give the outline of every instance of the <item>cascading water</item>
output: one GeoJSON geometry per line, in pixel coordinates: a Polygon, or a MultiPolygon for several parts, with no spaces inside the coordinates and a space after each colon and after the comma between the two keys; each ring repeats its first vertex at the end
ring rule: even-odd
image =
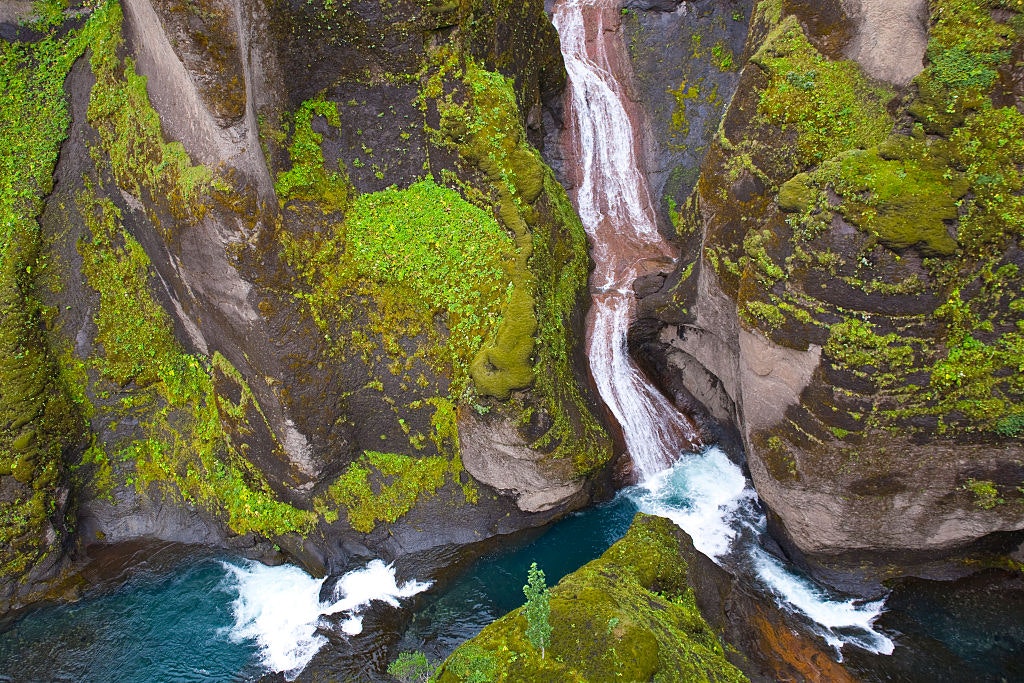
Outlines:
{"type": "Polygon", "coordinates": [[[235,642],[254,641],[258,646],[261,663],[267,670],[284,674],[287,680],[293,680],[307,665],[328,640],[317,631],[321,617],[343,613],[347,616],[340,627],[346,635],[356,635],[362,632],[361,611],[375,601],[381,601],[397,608],[400,599],[411,597],[429,588],[431,583],[411,580],[398,585],[395,569],[380,560],[373,560],[363,568],[346,573],[336,584],[331,601],[321,602],[319,593],[326,579],[317,579],[295,566],[270,567],[251,561],[239,564],[226,562],[222,565],[229,575],[229,588],[238,594],[232,606],[236,623],[225,632],[235,642]]]}
{"type": "Polygon", "coordinates": [[[881,613],[882,602],[864,604],[831,598],[823,589],[790,570],[756,543],[766,527],[753,489],[738,467],[715,447],[695,454],[699,442],[694,428],[661,393],[652,387],[628,356],[625,339],[635,306],[632,284],[636,278],[665,267],[675,254],[657,230],[649,189],[637,160],[637,143],[620,76],[629,73],[624,44],[615,28],[619,22],[620,0],[560,0],[555,4],[553,21],[559,33],[568,77],[569,155],[576,173],[575,204],[590,239],[596,267],[591,279],[592,306],[588,324],[588,347],[591,372],[600,396],[620,426],[640,483],[632,494],[641,510],[673,519],[693,537],[697,548],[720,563],[758,583],[788,610],[806,615],[820,634],[836,648],[847,642],[884,655],[893,652],[893,642],[873,629],[872,622],[881,613]]]}
{"type": "Polygon", "coordinates": [[[634,311],[633,282],[641,276],[665,267],[673,258],[673,251],[658,232],[645,176],[638,169],[633,130],[615,72],[622,57],[604,39],[605,8],[617,13],[616,3],[582,5],[576,2],[562,2],[555,8],[554,21],[560,35],[570,86],[570,141],[579,175],[574,201],[591,241],[596,268],[592,276],[593,304],[588,322],[588,345],[591,373],[606,405],[622,428],[628,450],[641,479],[649,478],[669,465],[673,456],[697,444],[695,430],[643,376],[626,352],[625,339],[634,311]]]}

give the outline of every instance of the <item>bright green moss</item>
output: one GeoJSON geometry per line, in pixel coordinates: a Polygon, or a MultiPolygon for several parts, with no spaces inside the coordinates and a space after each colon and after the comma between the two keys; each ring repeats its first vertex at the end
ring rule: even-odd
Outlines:
{"type": "Polygon", "coordinates": [[[751,60],[766,72],[769,82],[759,98],[758,111],[769,123],[796,131],[800,162],[809,165],[828,159],[845,150],[868,147],[881,141],[891,131],[893,123],[884,106],[893,95],[887,88],[869,84],[854,61],[828,61],[808,41],[795,17],[790,16],[775,28],[751,60]]]}
{"type": "Polygon", "coordinates": [[[744,320],[753,325],[771,330],[781,326],[785,323],[785,316],[779,308],[770,304],[754,300],[744,302],[744,310],[740,312],[744,320]]]}
{"type": "Polygon", "coordinates": [[[967,481],[964,486],[968,490],[974,495],[976,505],[984,510],[990,510],[1006,502],[999,494],[999,492],[993,481],[984,480],[977,480],[972,478],[967,481]]]}
{"type": "Polygon", "coordinates": [[[430,177],[402,190],[393,188],[355,198],[345,218],[326,240],[317,236],[285,242],[285,257],[309,287],[308,302],[314,317],[327,335],[333,332],[331,321],[345,314],[338,310],[344,294],[371,296],[378,303],[375,331],[393,338],[423,332],[431,336],[432,348],[422,351],[452,372],[453,393],[460,394],[468,380],[468,366],[492,328],[497,325],[510,289],[510,271],[515,258],[515,245],[493,217],[465,200],[459,193],[438,184],[430,177]],[[451,335],[440,339],[433,323],[435,315],[442,316],[451,335]]]}
{"type": "MultiPolygon", "coordinates": [[[[512,290],[501,324],[473,361],[472,374],[477,392],[506,401],[513,390],[524,389],[533,382],[534,371],[532,359],[537,323],[534,292],[536,279],[529,266],[533,245],[524,213],[528,204],[536,201],[543,189],[545,168],[536,153],[526,143],[512,84],[500,74],[484,70],[470,60],[463,70],[463,79],[471,100],[465,104],[456,103],[450,96],[437,103],[441,119],[441,129],[432,136],[439,142],[456,145],[463,156],[475,164],[488,178],[497,192],[499,217],[507,230],[514,235],[518,252],[510,274],[512,290]]],[[[454,64],[447,63],[441,68],[450,70],[454,64]]]]}
{"type": "Polygon", "coordinates": [[[791,212],[802,212],[811,208],[818,197],[818,193],[808,173],[801,173],[785,183],[780,188],[777,199],[780,209],[791,212]]]}
{"type": "MultiPolygon", "coordinates": [[[[154,300],[149,289],[149,259],[139,244],[122,228],[120,213],[109,199],[98,198],[89,186],[78,198],[79,208],[91,235],[79,243],[85,278],[100,295],[100,308],[96,316],[100,353],[93,361],[103,381],[128,390],[121,402],[124,411],[140,420],[142,437],[117,446],[116,458],[131,464],[125,482],[141,491],[154,489],[201,507],[225,519],[232,531],[270,536],[293,531],[308,532],[316,522],[316,514],[279,502],[262,476],[242,458],[232,458],[218,409],[230,402],[215,393],[208,362],[185,353],[172,335],[170,318],[154,300]]],[[[166,205],[175,218],[186,224],[204,215],[209,189],[218,185],[207,168],[193,165],[181,144],[163,142],[159,117],[148,101],[144,78],[135,74],[132,62],[122,63],[116,53],[120,44],[121,9],[117,3],[108,3],[93,16],[102,28],[92,46],[91,63],[96,80],[90,97],[89,120],[100,134],[101,148],[120,187],[166,205]]],[[[100,383],[92,391],[112,393],[100,383]]],[[[226,360],[215,355],[214,364],[226,365],[226,360]]]]}
{"type": "Polygon", "coordinates": [[[193,165],[181,143],[163,141],[159,116],[149,103],[145,77],[137,75],[132,59],[120,60],[122,10],[117,2],[108,2],[94,14],[93,20],[97,22],[97,38],[91,45],[91,65],[96,81],[91,91],[88,112],[89,123],[99,132],[103,150],[108,155],[110,167],[119,186],[140,199],[146,194],[154,200],[165,204],[175,218],[186,223],[193,222],[202,217],[207,209],[209,187],[220,184],[214,180],[212,172],[203,165],[193,165]]]}
{"type": "MultiPolygon", "coordinates": [[[[109,199],[96,197],[89,185],[78,197],[79,210],[90,232],[79,244],[86,281],[100,294],[100,306],[95,318],[101,352],[92,362],[102,377],[92,391],[110,391],[104,384],[112,381],[117,392],[124,385],[128,390],[121,402],[125,414],[140,420],[142,437],[117,446],[116,457],[131,464],[132,471],[124,482],[143,492],[153,486],[164,494],[194,504],[225,518],[229,527],[238,534],[254,532],[268,537],[292,531],[310,532],[317,515],[278,501],[264,479],[241,458],[229,458],[228,440],[222,425],[219,408],[232,413],[229,399],[215,395],[210,366],[202,359],[185,353],[173,337],[170,317],[154,300],[149,289],[149,260],[139,244],[124,230],[118,210],[109,199]]],[[[216,354],[212,362],[240,380],[226,360],[216,354]]],[[[109,485],[99,480],[98,495],[109,495],[109,485]]],[[[244,403],[249,393],[243,383],[240,400],[244,403]]],[[[105,463],[92,456],[99,466],[102,476],[105,463]]]]}
{"type": "Polygon", "coordinates": [[[970,257],[988,257],[1003,250],[1008,240],[1024,236],[1024,172],[1024,115],[1014,107],[996,108],[985,106],[951,135],[951,161],[963,170],[973,195],[965,214],[960,220],[959,239],[970,257]]]}
{"type": "Polygon", "coordinates": [[[329,488],[325,496],[317,502],[317,507],[328,521],[335,516],[335,505],[340,505],[346,512],[349,525],[357,531],[369,533],[379,521],[392,524],[412,509],[420,498],[433,496],[444,483],[450,468],[449,459],[442,457],[418,458],[399,454],[365,451],[361,458],[350,464],[346,470],[329,488]]]}
{"type": "Polygon", "coordinates": [[[147,287],[149,258],[134,239],[124,239],[121,227],[121,213],[110,199],[98,199],[89,185],[87,190],[77,195],[78,209],[91,233],[91,240],[79,243],[79,250],[83,257],[82,271],[92,287],[100,293],[100,311],[96,341],[104,347],[100,369],[104,377],[122,386],[134,381],[139,386],[145,386],[159,380],[162,367],[169,364],[179,352],[171,331],[170,317],[150,296],[147,287]]]}
{"type": "Polygon", "coordinates": [[[845,218],[892,249],[903,249],[914,246],[927,256],[949,256],[957,250],[958,244],[949,233],[946,222],[958,219],[958,200],[968,191],[968,183],[961,175],[939,161],[927,159],[924,149],[904,159],[887,160],[880,157],[877,148],[865,151],[856,150],[846,153],[822,166],[815,174],[816,181],[833,188],[844,200],[839,209],[845,218]]]}
{"type": "Polygon", "coordinates": [[[477,390],[480,394],[506,400],[513,390],[525,388],[532,384],[534,377],[532,358],[534,347],[533,337],[537,328],[537,321],[534,312],[534,299],[520,289],[514,289],[504,312],[504,318],[493,340],[476,356],[471,367],[471,373],[477,390]]]}
{"type": "Polygon", "coordinates": [[[1022,8],[991,0],[942,0],[934,4],[932,15],[934,19],[927,52],[929,63],[924,72],[916,79],[920,94],[918,99],[910,108],[911,113],[922,121],[929,132],[947,135],[962,122],[969,112],[984,106],[988,102],[987,93],[997,78],[996,67],[1009,60],[1011,44],[1017,38],[1011,25],[994,21],[993,10],[1005,4],[1019,12],[1022,8]]]}
{"type": "Polygon", "coordinates": [[[915,359],[911,348],[900,344],[900,336],[893,333],[882,336],[875,334],[870,324],[856,318],[852,318],[832,327],[824,352],[830,357],[850,367],[860,368],[868,365],[878,369],[887,368],[909,368],[915,359]]]}
{"type": "Polygon", "coordinates": [[[532,447],[549,450],[550,458],[571,460],[580,474],[590,473],[608,461],[611,453],[609,441],[580,393],[570,358],[572,347],[567,333],[586,286],[589,263],[584,230],[564,191],[527,141],[511,80],[480,68],[470,60],[461,63],[457,54],[441,50],[427,68],[420,100],[423,107],[437,106],[441,126],[427,131],[435,143],[455,150],[486,177],[491,198],[462,182],[467,194],[495,206],[499,219],[516,241],[517,254],[511,275],[513,291],[500,326],[474,359],[473,378],[477,392],[501,399],[532,384],[532,397],[523,401],[514,398],[508,406],[518,424],[526,424],[537,409],[553,419],[552,426],[532,447]]]}
{"type": "Polygon", "coordinates": [[[334,102],[325,101],[321,95],[302,103],[294,115],[294,127],[291,143],[288,150],[292,166],[289,170],[278,174],[275,189],[282,207],[291,201],[303,201],[315,203],[326,213],[344,211],[353,193],[345,170],[342,166],[336,171],[326,169],[321,146],[322,136],[312,130],[313,115],[323,116],[331,127],[340,128],[341,122],[337,106],[334,102]]]}
{"type": "Polygon", "coordinates": [[[60,2],[39,4],[36,9],[41,18],[35,27],[47,35],[37,43],[0,43],[0,263],[0,476],[13,476],[20,486],[6,486],[0,505],[0,583],[23,574],[51,550],[60,549],[66,524],[58,505],[58,488],[67,484],[64,455],[81,437],[85,425],[62,380],[57,360],[44,333],[44,310],[36,295],[36,281],[47,265],[37,218],[53,182],[53,170],[70,122],[63,82],[75,60],[81,55],[97,23],[91,19],[84,28],[59,37],[54,28],[62,19],[60,2]],[[47,529],[53,527],[55,538],[47,539],[47,529]]]}
{"type": "Polygon", "coordinates": [[[592,681],[743,681],[747,679],[725,657],[721,642],[697,609],[686,566],[680,556],[678,532],[668,520],[638,515],[627,535],[596,560],[564,578],[551,590],[551,642],[543,659],[525,638],[526,620],[520,608],[486,627],[480,634],[456,650],[436,673],[439,683],[476,680],[501,681],[592,681]]]}

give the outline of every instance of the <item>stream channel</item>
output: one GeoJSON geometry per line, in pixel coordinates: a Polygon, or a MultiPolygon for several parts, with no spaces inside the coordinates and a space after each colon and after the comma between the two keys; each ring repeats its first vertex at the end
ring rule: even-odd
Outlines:
{"type": "Polygon", "coordinates": [[[1024,680],[1024,597],[1019,592],[1001,593],[984,580],[943,586],[924,581],[906,583],[874,601],[861,601],[828,592],[764,549],[766,523],[755,492],[739,465],[718,447],[701,443],[688,419],[649,383],[627,355],[626,334],[634,313],[633,280],[666,268],[675,254],[657,230],[650,194],[636,158],[636,124],[619,84],[628,62],[617,34],[603,29],[620,7],[616,0],[559,0],[554,11],[570,83],[567,95],[567,152],[574,183],[573,198],[590,239],[596,269],[591,278],[592,305],[588,323],[587,347],[592,377],[609,413],[620,426],[639,484],[620,493],[613,501],[568,517],[535,540],[484,557],[443,591],[429,592],[430,581],[396,581],[394,569],[377,560],[342,577],[331,600],[320,602],[321,581],[292,566],[268,567],[244,559],[166,546],[133,567],[127,579],[71,605],[39,608],[0,628],[0,681],[234,681],[299,678],[310,661],[364,630],[360,615],[372,601],[413,605],[416,611],[403,630],[401,649],[420,649],[438,660],[496,618],[523,603],[522,587],[529,562],[538,561],[552,583],[597,556],[625,532],[636,510],[669,517],[693,537],[696,548],[792,613],[833,648],[837,658],[856,650],[862,676],[872,680],[1024,680]],[[324,615],[336,615],[331,639],[317,629],[324,615]]]}

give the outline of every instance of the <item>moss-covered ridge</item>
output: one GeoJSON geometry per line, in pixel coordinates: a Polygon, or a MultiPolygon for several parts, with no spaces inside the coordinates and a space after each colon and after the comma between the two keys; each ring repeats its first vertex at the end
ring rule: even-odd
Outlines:
{"type": "MultiPolygon", "coordinates": [[[[836,367],[872,382],[881,393],[899,395],[894,402],[877,401],[860,426],[904,425],[909,418],[927,414],[937,418],[940,431],[1013,433],[1009,426],[1021,411],[1022,388],[1015,381],[1021,361],[1016,300],[1020,293],[1018,243],[1024,232],[1021,165],[1024,160],[1024,118],[1014,106],[999,106],[998,68],[1020,50],[1019,19],[996,21],[991,13],[1000,6],[1018,10],[1013,3],[949,2],[934,8],[927,69],[917,79],[918,96],[897,109],[895,119],[880,111],[871,116],[873,133],[863,138],[831,138],[839,144],[816,165],[808,156],[795,169],[811,168],[779,186],[778,205],[789,213],[783,226],[771,229],[773,246],[748,236],[741,297],[746,321],[780,343],[799,347],[822,337],[808,326],[828,330],[827,359],[836,367]],[[812,285],[834,276],[861,293],[862,304],[830,291],[815,291],[812,285]],[[854,245],[840,243],[837,224],[854,225],[864,236],[854,245]],[[851,314],[860,309],[871,334],[847,335],[851,314]],[[925,385],[910,378],[923,371],[931,377],[925,385]],[[926,329],[931,314],[940,322],[940,330],[926,329]],[[870,359],[857,356],[858,350],[883,352],[870,359]]],[[[815,143],[814,117],[786,106],[799,143],[815,143]]],[[[788,101],[770,86],[760,94],[759,112],[777,126],[773,111],[788,101]]],[[[791,89],[819,89],[796,70],[785,71],[791,89]]],[[[758,54],[774,50],[774,33],[758,54]]],[[[790,19],[777,31],[799,31],[790,19]]],[[[861,429],[834,425],[845,432],[861,429]]],[[[871,101],[865,93],[857,101],[871,101]]]]}
{"type": "Polygon", "coordinates": [[[707,624],[696,605],[686,563],[680,555],[682,532],[666,519],[639,514],[625,537],[612,546],[603,556],[562,579],[551,591],[551,641],[543,659],[525,637],[526,621],[520,608],[488,626],[477,636],[458,648],[434,675],[439,683],[462,681],[676,681],[746,681],[746,677],[728,661],[718,634],[707,624]]]}
{"type": "MultiPolygon", "coordinates": [[[[377,183],[390,177],[393,168],[378,162],[382,151],[369,146],[365,129],[344,117],[362,106],[355,100],[333,103],[322,93],[302,104],[283,136],[267,130],[265,140],[287,150],[292,167],[278,172],[278,191],[286,217],[279,234],[285,262],[298,277],[296,296],[329,345],[326,362],[367,366],[368,382],[345,393],[380,392],[398,428],[380,432],[381,446],[410,458],[453,457],[453,473],[459,473],[457,427],[437,450],[420,414],[441,403],[486,415],[494,410],[524,429],[539,423],[529,441],[582,477],[609,461],[610,446],[580,391],[570,365],[571,341],[566,337],[586,282],[588,261],[583,230],[563,190],[528,142],[513,80],[483,68],[453,42],[433,50],[417,75],[416,109],[410,112],[382,111],[374,118],[395,117],[404,132],[390,143],[423,148],[423,177],[373,192],[357,193],[345,176],[374,185],[363,173],[372,165],[377,183]],[[331,217],[330,227],[316,233],[300,232],[295,227],[314,213],[331,217]],[[332,162],[327,151],[348,135],[360,146],[332,162]],[[320,197],[296,195],[291,188],[317,185],[340,189],[320,197]],[[392,393],[391,380],[405,393],[400,400],[392,393]]],[[[361,465],[353,464],[328,490],[336,494],[347,477],[359,478],[361,465]]],[[[407,74],[391,74],[385,80],[402,85],[412,78],[407,74]]],[[[363,442],[362,451],[373,453],[377,445],[363,442]]]]}
{"type": "Polygon", "coordinates": [[[52,323],[55,312],[43,306],[37,294],[37,282],[50,270],[37,218],[53,185],[52,173],[70,121],[63,86],[64,78],[92,36],[92,25],[61,37],[56,29],[62,13],[55,4],[39,3],[43,18],[35,26],[45,35],[38,43],[0,43],[0,165],[0,358],[0,477],[3,493],[0,500],[0,599],[5,600],[14,588],[14,583],[48,556],[59,559],[74,520],[65,518],[69,500],[67,457],[85,428],[79,411],[61,379],[59,363],[52,350],[46,329],[52,323]]]}
{"type": "MultiPolygon", "coordinates": [[[[945,551],[992,531],[1020,528],[1024,500],[1020,493],[1021,362],[1022,224],[1020,139],[1024,139],[1019,93],[1011,85],[1020,74],[1022,8],[1014,2],[949,1],[932,3],[926,68],[908,88],[899,91],[868,80],[855,62],[838,59],[839,49],[815,29],[820,6],[807,2],[760,3],[752,30],[751,59],[705,163],[696,192],[678,214],[680,234],[701,236],[702,258],[679,269],[702,284],[680,301],[698,328],[712,329],[700,316],[715,299],[695,300],[702,288],[723,292],[737,310],[736,327],[715,334],[740,357],[740,377],[725,363],[703,360],[736,404],[759,494],[783,521],[800,548],[823,557],[856,547],[902,551],[911,546],[945,551]],[[809,363],[792,400],[770,419],[742,411],[786,373],[765,361],[783,355],[809,363]],[[990,482],[1002,503],[991,506],[991,490],[970,482],[990,482]],[[832,511],[811,517],[811,508],[832,511]]],[[[678,345],[696,357],[702,357],[682,339],[678,345]]]]}

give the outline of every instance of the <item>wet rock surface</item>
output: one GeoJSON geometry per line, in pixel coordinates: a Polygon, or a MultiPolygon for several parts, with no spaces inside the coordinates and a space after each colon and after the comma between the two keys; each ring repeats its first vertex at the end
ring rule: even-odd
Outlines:
{"type": "MultiPolygon", "coordinates": [[[[84,544],[156,539],[224,547],[253,531],[245,518],[261,515],[271,523],[258,531],[316,574],[344,569],[352,557],[437,552],[436,572],[463,546],[547,523],[589,502],[606,481],[611,444],[592,412],[594,401],[569,362],[578,352],[587,259],[583,234],[567,201],[530,145],[543,143],[545,119],[554,126],[564,75],[555,34],[539,3],[354,4],[245,1],[240,3],[127,0],[103,8],[105,64],[80,59],[67,79],[71,124],[42,222],[65,284],[43,294],[55,312],[51,344],[64,350],[92,435],[67,454],[82,474],[62,498],[84,544]],[[372,279],[310,285],[308,261],[344,220],[356,198],[425,181],[447,183],[456,206],[481,210],[520,254],[518,264],[500,263],[532,296],[507,317],[518,317],[528,301],[536,335],[511,403],[474,393],[467,369],[473,358],[451,357],[447,343],[471,347],[512,343],[477,322],[474,341],[452,327],[468,316],[500,321],[499,311],[411,312],[409,301],[427,308],[416,289],[383,291],[372,279]],[[525,482],[478,481],[461,465],[458,430],[470,407],[492,415],[532,465],[525,482]],[[111,296],[138,298],[142,319],[159,328],[151,367],[142,362],[112,381],[111,296]],[[413,465],[438,482],[392,509],[403,467],[386,474],[371,467],[373,486],[337,494],[339,477],[366,472],[367,452],[413,465]],[[137,292],[111,292],[101,284],[88,244],[105,250],[137,292]],[[338,495],[371,507],[371,523],[351,522],[338,495]],[[483,117],[501,114],[501,136],[477,136],[483,117]],[[309,305],[316,290],[330,291],[328,320],[309,305]],[[101,115],[96,102],[111,92],[127,99],[101,115]],[[189,384],[175,388],[184,363],[189,384]]],[[[71,541],[51,556],[39,579],[67,570],[71,541]]],[[[466,440],[478,474],[488,471],[489,444],[466,440]]],[[[69,34],[85,25],[91,13],[75,11],[55,31],[69,34]]],[[[22,16],[5,4],[4,25],[22,16]]],[[[3,495],[17,482],[2,473],[3,495]]],[[[125,339],[135,329],[119,321],[125,339]]],[[[489,273],[476,286],[493,286],[489,273]]]]}

